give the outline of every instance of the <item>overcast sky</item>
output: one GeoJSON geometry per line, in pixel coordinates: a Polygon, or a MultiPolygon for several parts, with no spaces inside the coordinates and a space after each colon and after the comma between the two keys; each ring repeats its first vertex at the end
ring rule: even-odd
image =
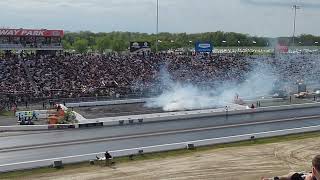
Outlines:
{"type": "MultiPolygon", "coordinates": [[[[320,25],[319,21],[320,15],[320,0],[159,0],[160,4],[160,25],[159,30],[162,32],[185,32],[189,33],[219,31],[217,30],[247,33],[252,35],[267,36],[273,37],[278,36],[288,36],[292,35],[293,23],[293,10],[291,6],[296,3],[302,6],[297,15],[297,34],[306,33],[320,35],[320,25]]],[[[90,30],[95,32],[128,31],[154,33],[156,28],[156,0],[0,0],[0,27],[62,29],[70,31],[90,30]]]]}

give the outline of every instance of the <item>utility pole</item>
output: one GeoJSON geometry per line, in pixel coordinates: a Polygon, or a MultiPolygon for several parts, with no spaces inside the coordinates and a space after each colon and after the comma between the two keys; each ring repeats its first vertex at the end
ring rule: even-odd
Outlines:
{"type": "Polygon", "coordinates": [[[157,15],[156,19],[157,17],[156,24],[156,52],[158,52],[158,42],[159,44],[158,40],[159,41],[158,37],[159,29],[159,0],[157,0],[157,15]]]}
{"type": "Polygon", "coordinates": [[[297,9],[300,9],[301,7],[297,5],[293,5],[294,12],[294,16],[293,29],[293,47],[295,44],[295,40],[296,26],[296,17],[297,9]]]}

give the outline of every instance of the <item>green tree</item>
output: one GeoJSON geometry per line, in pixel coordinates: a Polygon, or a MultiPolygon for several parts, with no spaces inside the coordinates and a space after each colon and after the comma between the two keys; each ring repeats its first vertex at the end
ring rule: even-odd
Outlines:
{"type": "Polygon", "coordinates": [[[62,40],[62,45],[64,49],[68,50],[72,49],[72,47],[70,43],[71,42],[69,42],[66,40],[62,40]]]}
{"type": "Polygon", "coordinates": [[[115,52],[120,52],[126,50],[127,48],[125,41],[120,39],[116,39],[118,40],[114,40],[112,43],[112,50],[117,51],[115,52]]]}
{"type": "Polygon", "coordinates": [[[100,53],[103,53],[105,50],[110,49],[111,43],[111,41],[109,37],[105,36],[101,37],[98,37],[96,41],[96,45],[97,49],[100,53]]]}
{"type": "Polygon", "coordinates": [[[87,52],[88,48],[88,40],[84,39],[77,39],[74,44],[74,46],[75,50],[79,53],[83,53],[87,52]]]}
{"type": "Polygon", "coordinates": [[[319,43],[320,38],[309,34],[303,34],[301,35],[297,38],[295,45],[296,44],[297,46],[297,44],[306,46],[310,46],[319,45],[314,43],[317,42],[319,43]],[[299,43],[300,42],[302,43],[299,43]]]}
{"type": "MultiPolygon", "coordinates": [[[[102,52],[107,49],[112,49],[115,51],[121,51],[126,50],[129,45],[129,41],[147,41],[151,43],[152,48],[153,52],[155,50],[156,36],[155,34],[140,33],[132,32],[114,32],[104,33],[106,32],[95,33],[88,31],[82,31],[77,33],[73,32],[66,32],[63,41],[63,45],[66,49],[75,48],[79,52],[86,52],[87,49],[98,50],[96,51],[102,52]],[[88,47],[83,47],[86,45],[88,47]]],[[[209,41],[213,42],[215,47],[224,46],[246,46],[250,47],[255,46],[267,46],[273,44],[270,40],[272,38],[259,37],[251,36],[247,34],[231,32],[216,31],[218,32],[210,32],[189,34],[185,33],[166,33],[168,32],[159,33],[158,38],[161,42],[159,45],[159,50],[175,49],[182,47],[193,47],[195,41],[209,41]],[[222,41],[227,41],[223,43],[222,41]]],[[[320,45],[320,44],[314,42],[320,42],[320,37],[306,34],[303,34],[295,38],[296,45],[305,45],[309,46],[320,45]]],[[[292,40],[292,37],[280,37],[279,40],[284,39],[289,45],[292,40]]]]}

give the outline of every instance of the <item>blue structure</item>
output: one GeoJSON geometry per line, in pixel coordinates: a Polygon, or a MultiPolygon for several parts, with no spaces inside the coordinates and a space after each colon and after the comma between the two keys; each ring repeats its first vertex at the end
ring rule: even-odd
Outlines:
{"type": "Polygon", "coordinates": [[[204,52],[211,53],[213,50],[213,44],[210,42],[196,42],[195,45],[195,51],[198,52],[204,52]]]}

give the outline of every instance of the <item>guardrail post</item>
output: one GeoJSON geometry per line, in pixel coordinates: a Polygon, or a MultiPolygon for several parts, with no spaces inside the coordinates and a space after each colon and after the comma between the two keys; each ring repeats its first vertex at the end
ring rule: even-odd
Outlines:
{"type": "Polygon", "coordinates": [[[119,125],[124,125],[124,120],[119,120],[119,125]]]}
{"type": "Polygon", "coordinates": [[[56,160],[58,161],[54,161],[52,165],[54,167],[52,168],[61,169],[63,166],[63,164],[61,160],[56,160]]]}
{"type": "Polygon", "coordinates": [[[187,149],[190,150],[194,150],[195,149],[195,145],[190,143],[191,144],[187,144],[187,149]]]}
{"type": "Polygon", "coordinates": [[[228,115],[229,107],[227,106],[225,107],[226,115],[226,120],[228,120],[228,115]]]}
{"type": "Polygon", "coordinates": [[[138,154],[141,155],[143,155],[143,151],[144,152],[141,148],[141,150],[138,150],[138,154]]]}

